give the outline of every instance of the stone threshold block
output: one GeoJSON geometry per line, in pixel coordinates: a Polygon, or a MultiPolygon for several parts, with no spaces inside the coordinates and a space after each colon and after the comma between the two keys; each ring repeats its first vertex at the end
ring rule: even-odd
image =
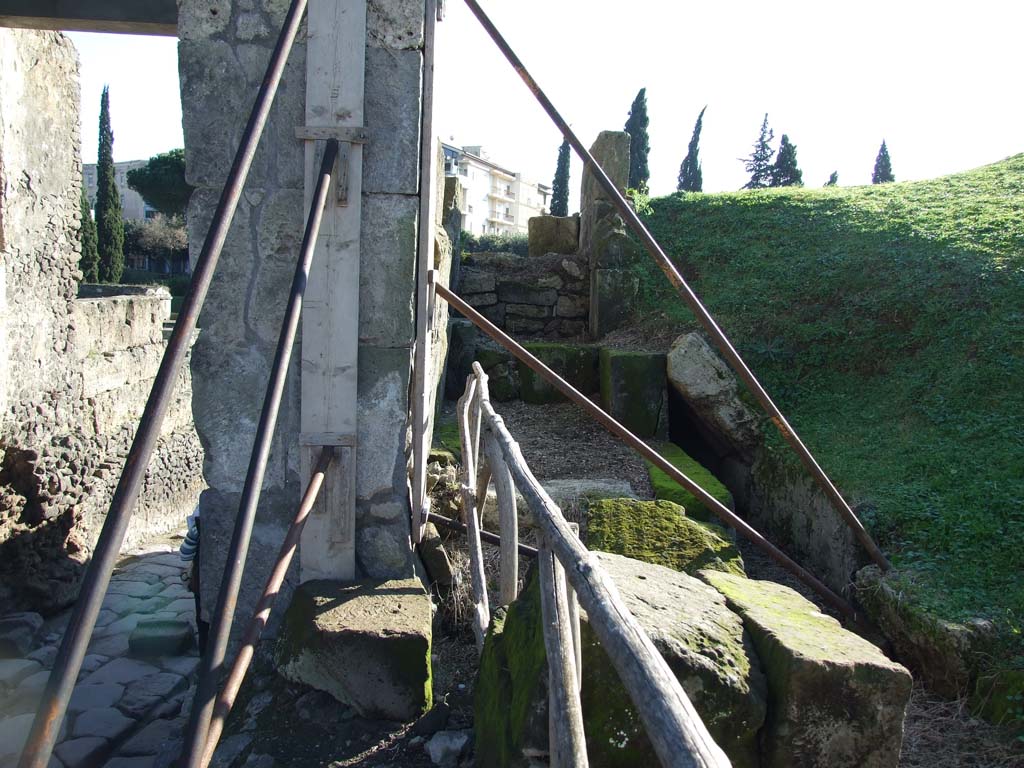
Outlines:
{"type": "Polygon", "coordinates": [[[309,581],[298,588],[287,611],[277,649],[278,672],[287,679],[327,693],[365,717],[408,722],[432,707],[431,648],[431,602],[420,581],[413,578],[397,580],[363,580],[351,583],[323,580],[309,581]]]}
{"type": "Polygon", "coordinates": [[[742,617],[768,681],[768,716],[763,734],[762,768],[896,768],[899,762],[905,713],[913,682],[910,673],[866,640],[844,629],[836,620],[820,613],[817,607],[790,588],[770,582],[752,580],[718,571],[702,570],[698,576],[724,595],[729,606],[742,617]]]}

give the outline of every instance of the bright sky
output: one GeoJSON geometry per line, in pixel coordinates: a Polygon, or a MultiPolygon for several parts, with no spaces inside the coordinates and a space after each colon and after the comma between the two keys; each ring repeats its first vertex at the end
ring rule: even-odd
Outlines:
{"type": "MultiPolygon", "coordinates": [[[[879,144],[886,138],[897,180],[927,178],[982,165],[1024,150],[1024,102],[1019,98],[1020,30],[1024,28],[1024,4],[1005,0],[898,0],[861,0],[855,3],[785,0],[772,4],[742,0],[685,3],[665,0],[482,0],[483,6],[582,140],[589,145],[601,129],[621,130],[637,90],[646,86],[650,119],[652,192],[671,193],[698,111],[707,104],[700,150],[706,191],[735,190],[748,179],[738,158],[748,155],[766,111],[777,141],[785,132],[796,145],[806,185],[819,186],[837,169],[841,186],[868,183],[879,144]]],[[[439,27],[436,118],[438,135],[457,144],[482,144],[492,159],[536,181],[551,183],[561,137],[461,1],[449,0],[447,18],[439,27]]],[[[99,99],[103,83],[110,83],[116,161],[143,158],[182,144],[174,40],[76,33],[71,35],[82,56],[83,160],[94,163],[99,99]]],[[[578,189],[581,168],[575,160],[570,187],[578,189]]]]}

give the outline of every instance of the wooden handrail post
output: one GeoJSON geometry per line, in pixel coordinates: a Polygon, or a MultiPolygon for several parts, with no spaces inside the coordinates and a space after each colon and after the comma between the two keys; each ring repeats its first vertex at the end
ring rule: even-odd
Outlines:
{"type": "Polygon", "coordinates": [[[500,604],[507,605],[516,599],[518,592],[518,525],[515,487],[511,475],[492,432],[488,426],[484,434],[484,452],[493,477],[499,517],[500,551],[500,604]]]}
{"type": "MultiPolygon", "coordinates": [[[[565,572],[564,568],[560,568],[566,594],[568,606],[568,615],[575,660],[575,667],[577,682],[577,691],[581,690],[582,684],[582,658],[581,633],[579,603],[575,591],[572,587],[565,572]]],[[[570,529],[579,537],[579,525],[575,523],[568,523],[570,529]]]]}
{"type": "Polygon", "coordinates": [[[550,765],[554,768],[587,768],[588,764],[583,724],[582,709],[577,681],[569,620],[564,577],[561,566],[553,554],[546,537],[542,536],[538,555],[543,633],[549,673],[549,725],[550,765]]]}
{"type": "Polygon", "coordinates": [[[477,400],[477,378],[471,375],[468,379],[465,393],[458,403],[458,419],[462,457],[462,469],[461,496],[463,511],[467,527],[467,537],[470,554],[471,580],[475,608],[473,626],[478,652],[482,652],[484,639],[490,621],[490,617],[481,543],[479,520],[477,514],[477,495],[474,483],[476,479],[474,458],[472,450],[471,412],[477,400]]]}

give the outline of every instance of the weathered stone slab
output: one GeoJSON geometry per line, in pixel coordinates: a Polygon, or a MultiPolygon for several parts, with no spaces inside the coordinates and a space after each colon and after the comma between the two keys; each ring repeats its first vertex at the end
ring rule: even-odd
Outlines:
{"type": "Polygon", "coordinates": [[[752,580],[716,571],[701,571],[701,578],[724,594],[731,608],[742,616],[768,680],[769,714],[763,735],[765,768],[800,766],[818,768],[895,768],[899,763],[904,717],[912,686],[911,674],[867,641],[848,631],[790,588],[770,582],[752,580]]]}
{"type": "Polygon", "coordinates": [[[116,683],[97,683],[99,684],[81,685],[76,686],[69,701],[68,708],[68,713],[75,713],[93,709],[111,707],[119,701],[124,693],[124,686],[116,683]]]}
{"type": "Polygon", "coordinates": [[[17,658],[27,655],[33,648],[35,639],[43,624],[43,617],[31,611],[4,615],[0,620],[0,658],[17,658]]]}
{"type": "MultiPolygon", "coordinates": [[[[136,656],[162,656],[179,655],[191,647],[194,638],[193,627],[187,621],[175,620],[148,619],[138,623],[129,638],[129,649],[136,656]]],[[[190,609],[194,610],[194,603],[190,602],[190,609]]]]}
{"type": "Polygon", "coordinates": [[[118,658],[104,664],[89,675],[83,680],[86,684],[109,683],[118,683],[125,684],[133,682],[158,671],[156,667],[143,662],[125,658],[118,658]]]}
{"type": "Polygon", "coordinates": [[[452,563],[445,550],[440,536],[433,523],[427,523],[418,546],[419,553],[431,582],[441,588],[448,588],[452,586],[454,579],[452,563]]]}
{"type": "Polygon", "coordinates": [[[747,456],[761,443],[760,419],[739,397],[737,378],[700,333],[692,332],[679,337],[673,343],[667,358],[667,374],[673,388],[683,397],[699,419],[721,436],[736,450],[747,456]]]}
{"type": "Polygon", "coordinates": [[[570,255],[577,253],[579,242],[579,216],[563,217],[545,215],[533,217],[528,220],[528,253],[530,257],[539,257],[551,253],[570,255]]]}
{"type": "Polygon", "coordinates": [[[71,735],[76,737],[85,736],[97,736],[112,740],[116,740],[124,735],[136,725],[132,719],[125,717],[117,708],[110,707],[88,710],[80,714],[75,720],[71,735]]]}
{"type": "Polygon", "coordinates": [[[130,756],[156,755],[166,743],[179,738],[184,728],[184,721],[180,719],[158,719],[149,723],[125,743],[119,750],[120,754],[130,756]]]}
{"type": "MultiPolygon", "coordinates": [[[[577,389],[588,396],[599,390],[598,368],[598,351],[596,347],[559,343],[538,343],[526,343],[524,347],[577,389]]],[[[564,396],[543,378],[522,362],[518,362],[521,398],[524,402],[536,404],[567,401],[564,396]]]]}
{"type": "Polygon", "coordinates": [[[54,752],[66,768],[98,768],[103,765],[104,759],[107,755],[109,743],[107,739],[95,736],[84,736],[69,740],[57,745],[54,752]]]}
{"type": "Polygon", "coordinates": [[[495,274],[492,272],[470,267],[464,267],[460,273],[460,281],[456,289],[460,295],[482,293],[492,293],[496,291],[496,281],[495,274]]]}
{"type": "MultiPolygon", "coordinates": [[[[764,681],[739,617],[728,609],[723,598],[712,589],[686,574],[611,554],[595,553],[598,563],[614,583],[629,610],[636,617],[680,681],[712,735],[736,766],[757,766],[756,738],[765,716],[764,681]]],[[[546,667],[536,573],[531,573],[522,595],[505,610],[496,611],[486,640],[475,690],[476,745],[478,764],[490,766],[526,766],[529,756],[547,750],[546,667]]],[[[583,681],[581,695],[590,764],[608,766],[651,766],[659,764],[637,715],[608,658],[582,616],[583,681]]]]}
{"type": "Polygon", "coordinates": [[[307,582],[298,589],[288,610],[277,650],[278,671],[288,679],[324,691],[368,717],[408,721],[429,709],[432,701],[430,649],[432,612],[430,600],[418,579],[388,581],[366,580],[349,585],[325,581],[307,582]]]}
{"type": "Polygon", "coordinates": [[[117,708],[127,716],[138,720],[147,714],[154,706],[186,688],[188,683],[181,675],[170,672],[160,672],[129,684],[122,699],[117,704],[117,708]]]}
{"type": "Polygon", "coordinates": [[[498,285],[498,295],[500,300],[507,303],[530,304],[552,307],[556,304],[558,295],[556,289],[540,289],[534,285],[508,281],[500,281],[498,285]]]}
{"type": "MultiPolygon", "coordinates": [[[[363,148],[363,193],[393,193],[414,195],[418,192],[419,172],[420,85],[422,62],[422,54],[419,50],[399,51],[368,46],[366,52],[365,97],[365,124],[372,138],[363,148]]],[[[415,7],[420,3],[406,3],[405,7],[415,7]]],[[[422,28],[423,14],[420,10],[420,24],[422,28]]]]}
{"type": "Polygon", "coordinates": [[[42,667],[37,661],[24,659],[0,659],[0,685],[10,688],[18,686],[21,681],[30,676],[40,671],[42,667]]]}
{"type": "MultiPolygon", "coordinates": [[[[10,756],[19,755],[26,741],[36,713],[32,711],[0,719],[0,759],[10,756]]],[[[63,738],[67,730],[66,719],[61,725],[58,735],[58,741],[63,738]]]]}
{"type": "Polygon", "coordinates": [[[411,344],[414,336],[414,291],[409,287],[415,284],[416,226],[418,199],[413,195],[367,195],[363,200],[363,223],[360,245],[360,266],[359,339],[361,344],[389,347],[411,344]]]}
{"type": "Polygon", "coordinates": [[[741,576],[745,575],[742,558],[723,528],[689,518],[682,507],[670,501],[644,501],[622,498],[592,500],[587,507],[586,541],[588,548],[613,553],[695,575],[702,569],[720,570],[741,576]]]}
{"type": "Polygon", "coordinates": [[[639,290],[639,281],[635,271],[622,269],[599,269],[593,268],[591,274],[591,289],[589,327],[591,338],[599,339],[626,324],[630,319],[639,290]]]}
{"type": "Polygon", "coordinates": [[[665,358],[663,354],[637,352],[606,348],[602,348],[600,354],[600,389],[602,406],[617,420],[640,437],[651,437],[667,427],[666,408],[667,403],[666,394],[665,358]]]}

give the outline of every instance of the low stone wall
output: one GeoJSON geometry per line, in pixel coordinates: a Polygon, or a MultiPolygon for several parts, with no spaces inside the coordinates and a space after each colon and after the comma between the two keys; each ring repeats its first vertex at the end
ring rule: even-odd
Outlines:
{"type": "Polygon", "coordinates": [[[520,256],[504,253],[478,253],[463,262],[457,292],[486,317],[512,335],[536,337],[580,337],[586,333],[589,312],[587,260],[586,256],[551,253],[540,256],[520,256]]]}
{"type": "MultiPolygon", "coordinates": [[[[164,289],[105,287],[78,293],[81,166],[79,143],[77,56],[71,43],[60,33],[0,29],[0,613],[28,609],[50,614],[76,600],[84,569],[105,515],[163,349],[162,329],[170,313],[170,296],[164,289]]],[[[203,451],[191,422],[191,383],[186,371],[181,377],[128,534],[129,547],[152,534],[182,525],[198,496],[203,451]]]]}

